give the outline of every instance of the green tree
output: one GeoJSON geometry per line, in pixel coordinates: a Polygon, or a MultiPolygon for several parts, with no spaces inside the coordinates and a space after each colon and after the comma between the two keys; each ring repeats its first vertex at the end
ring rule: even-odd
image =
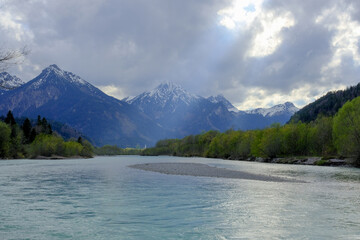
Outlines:
{"type": "Polygon", "coordinates": [[[82,139],[81,138],[81,143],[80,143],[83,147],[79,155],[83,157],[90,158],[94,156],[94,148],[90,142],[86,140],[82,139]]]}
{"type": "Polygon", "coordinates": [[[345,155],[351,155],[356,157],[358,166],[360,163],[360,97],[358,97],[343,105],[343,106],[335,116],[334,121],[333,129],[335,145],[340,154],[345,155]]]}
{"type": "Polygon", "coordinates": [[[27,118],[26,118],[22,126],[23,134],[23,138],[24,136],[23,142],[24,144],[28,144],[30,143],[30,139],[32,128],[32,126],[30,120],[27,118]]]}
{"type": "Polygon", "coordinates": [[[32,128],[31,133],[30,131],[29,143],[32,143],[35,139],[37,135],[35,128],[32,128]]]}
{"type": "Polygon", "coordinates": [[[239,158],[243,159],[247,159],[251,154],[251,144],[253,140],[254,136],[253,131],[247,131],[242,134],[241,139],[238,146],[239,158]]]}
{"type": "Polygon", "coordinates": [[[12,127],[11,125],[10,144],[10,149],[9,153],[11,158],[22,158],[24,157],[23,153],[24,151],[22,143],[23,135],[21,130],[18,125],[13,125],[12,127]]]}
{"type": "Polygon", "coordinates": [[[315,121],[309,124],[308,144],[309,153],[324,156],[336,154],[336,149],[334,145],[333,136],[333,117],[319,116],[315,121]]]}
{"type": "Polygon", "coordinates": [[[9,110],[5,119],[4,122],[12,126],[16,124],[16,122],[13,115],[11,111],[9,110]]]}
{"type": "Polygon", "coordinates": [[[5,158],[9,157],[10,143],[10,138],[11,130],[9,126],[3,122],[0,121],[0,158],[5,158]]]}
{"type": "Polygon", "coordinates": [[[263,135],[260,146],[262,151],[266,156],[270,158],[274,158],[277,157],[283,153],[283,137],[280,130],[281,130],[280,124],[276,124],[278,125],[274,125],[271,127],[263,130],[263,135]]]}
{"type": "Polygon", "coordinates": [[[65,147],[64,146],[64,142],[62,138],[58,136],[43,134],[39,134],[41,135],[37,135],[35,139],[32,143],[29,151],[30,157],[45,156],[49,157],[54,154],[59,155],[64,155],[64,151],[65,147]]]}
{"type": "Polygon", "coordinates": [[[283,150],[285,155],[297,156],[306,155],[308,152],[308,128],[307,124],[299,122],[295,124],[293,122],[282,127],[281,132],[283,139],[283,150]]]}
{"type": "Polygon", "coordinates": [[[41,116],[39,115],[38,114],[37,121],[37,126],[41,126],[42,124],[41,116]]]}
{"type": "Polygon", "coordinates": [[[79,143],[77,142],[69,141],[64,143],[65,152],[62,152],[61,155],[65,155],[66,157],[79,156],[80,156],[81,151],[83,150],[83,146],[79,143]]]}
{"type": "Polygon", "coordinates": [[[264,133],[264,130],[254,130],[253,133],[253,137],[251,143],[251,155],[255,157],[260,157],[264,156],[264,152],[262,146],[262,141],[264,133]]]}

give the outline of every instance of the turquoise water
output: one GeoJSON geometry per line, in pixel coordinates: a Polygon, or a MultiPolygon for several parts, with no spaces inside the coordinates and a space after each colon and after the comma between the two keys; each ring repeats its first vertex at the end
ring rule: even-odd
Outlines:
{"type": "Polygon", "coordinates": [[[122,157],[101,157],[85,160],[18,160],[0,161],[0,239],[360,239],[360,169],[307,166],[280,165],[195,158],[120,156],[122,157]],[[288,177],[306,181],[308,183],[277,183],[246,180],[167,175],[128,168],[130,164],[156,162],[173,162],[195,162],[208,164],[214,166],[277,176],[288,177]]]}

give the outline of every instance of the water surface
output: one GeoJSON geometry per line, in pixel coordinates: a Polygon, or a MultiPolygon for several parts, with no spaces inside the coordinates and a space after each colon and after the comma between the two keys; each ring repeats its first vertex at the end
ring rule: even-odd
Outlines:
{"type": "Polygon", "coordinates": [[[122,157],[101,157],[85,160],[18,160],[0,161],[0,239],[265,239],[360,239],[360,169],[254,163],[196,158],[120,156],[122,157]],[[267,182],[251,180],[169,175],[128,168],[127,165],[153,162],[186,162],[203,163],[212,166],[274,176],[297,179],[308,183],[280,182],[267,182]]]}

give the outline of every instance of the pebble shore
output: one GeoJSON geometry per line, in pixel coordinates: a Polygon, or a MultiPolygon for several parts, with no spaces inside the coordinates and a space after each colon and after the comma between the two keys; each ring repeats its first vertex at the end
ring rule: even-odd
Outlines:
{"type": "Polygon", "coordinates": [[[242,179],[263,181],[274,182],[303,182],[297,180],[272,176],[257,174],[250,173],[242,171],[238,171],[215,167],[209,166],[205,164],[193,163],[147,163],[145,164],[138,164],[129,166],[129,167],[142,170],[174,175],[183,175],[190,176],[209,177],[226,178],[237,179],[242,179]]]}

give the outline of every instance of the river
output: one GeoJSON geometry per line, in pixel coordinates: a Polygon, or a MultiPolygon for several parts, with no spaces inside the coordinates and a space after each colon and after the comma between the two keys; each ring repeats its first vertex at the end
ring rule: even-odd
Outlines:
{"type": "Polygon", "coordinates": [[[351,168],[286,165],[198,158],[121,156],[114,157],[98,157],[91,159],[47,160],[5,160],[0,162],[0,239],[165,239],[360,239],[360,169],[351,168]],[[187,162],[208,164],[212,166],[299,180],[304,182],[270,182],[251,180],[169,175],[130,168],[128,166],[135,163],[187,162]]]}

